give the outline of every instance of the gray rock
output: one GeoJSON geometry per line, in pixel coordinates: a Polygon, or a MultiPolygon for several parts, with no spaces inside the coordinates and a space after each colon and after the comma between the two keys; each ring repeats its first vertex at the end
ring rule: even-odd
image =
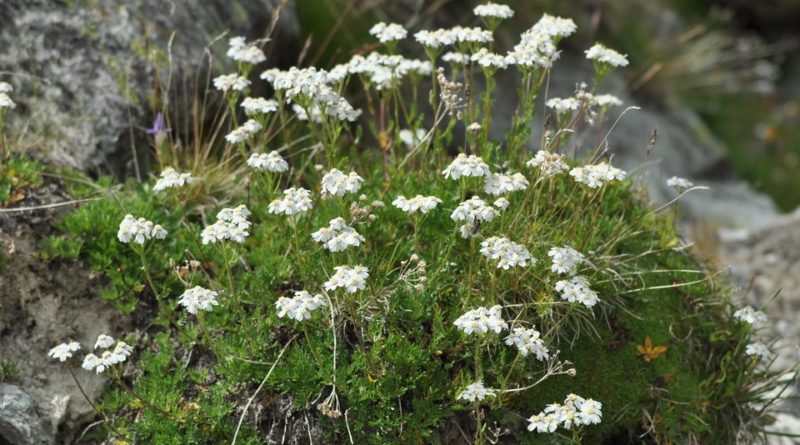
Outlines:
{"type": "MultiPolygon", "coordinates": [[[[27,127],[26,132],[36,137],[35,148],[50,160],[86,170],[101,167],[106,171],[125,171],[125,160],[131,160],[131,135],[141,135],[150,116],[148,108],[156,72],[152,62],[159,50],[163,56],[170,47],[172,66],[179,75],[171,81],[177,86],[205,67],[205,48],[225,31],[230,31],[221,41],[210,47],[209,54],[225,51],[228,36],[244,35],[252,39],[263,37],[269,24],[272,12],[280,0],[110,0],[101,2],[86,0],[67,2],[52,0],[4,0],[0,6],[0,76],[15,86],[14,99],[19,105],[12,117],[17,128],[27,127]]],[[[292,2],[282,11],[278,29],[283,34],[294,35],[298,29],[292,2]]],[[[164,59],[160,74],[167,77],[168,67],[164,59]]],[[[140,151],[146,151],[146,144],[141,144],[140,151]]]]}
{"type": "Polygon", "coordinates": [[[0,433],[0,439],[11,445],[46,445],[54,443],[55,438],[46,422],[41,419],[35,409],[34,404],[29,395],[17,386],[6,384],[0,384],[0,433]]]}

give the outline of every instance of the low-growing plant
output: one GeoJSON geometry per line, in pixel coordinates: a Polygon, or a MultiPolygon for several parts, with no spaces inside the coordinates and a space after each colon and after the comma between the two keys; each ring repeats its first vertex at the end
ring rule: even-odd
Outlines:
{"type": "MultiPolygon", "coordinates": [[[[55,257],[83,256],[109,280],[104,296],[126,312],[141,308],[154,314],[152,324],[120,341],[102,334],[80,367],[107,375],[114,384],[95,407],[111,438],[134,443],[277,443],[287,439],[317,443],[729,443],[763,433],[771,404],[767,392],[788,380],[766,371],[772,352],[751,338],[763,314],[748,307],[735,312],[715,277],[687,255],[670,218],[647,206],[624,171],[612,166],[606,138],[591,148],[575,135],[588,126],[605,125],[620,100],[599,92],[604,77],[628,59],[598,43],[585,52],[596,70],[592,83],[579,85],[573,98],[542,98],[561,40],[576,30],[572,20],[544,15],[505,56],[495,52],[492,31],[514,11],[490,3],[474,10],[486,26],[416,32],[428,60],[408,59],[395,53],[408,32],[401,25],[380,23],[370,29],[385,51],[361,55],[328,70],[314,68],[268,69],[259,76],[273,86],[275,99],[249,97],[252,68],[266,59],[261,49],[239,37],[231,39],[228,54],[240,70],[212,81],[222,98],[215,129],[188,154],[170,128],[168,114],[158,114],[150,131],[161,172],[156,182],[131,183],[83,206],[60,223],[65,235],[46,244],[55,257]],[[494,76],[501,68],[519,71],[519,105],[502,141],[491,138],[494,76]],[[534,111],[541,100],[547,105],[548,125],[538,136],[539,152],[527,154],[534,111]],[[363,114],[344,98],[348,93],[364,101],[363,114]],[[566,155],[579,149],[589,154],[583,161],[566,155]]],[[[70,341],[52,348],[49,355],[69,365],[80,344],[70,341]]],[[[694,189],[688,182],[673,178],[679,197],[694,189]]]]}

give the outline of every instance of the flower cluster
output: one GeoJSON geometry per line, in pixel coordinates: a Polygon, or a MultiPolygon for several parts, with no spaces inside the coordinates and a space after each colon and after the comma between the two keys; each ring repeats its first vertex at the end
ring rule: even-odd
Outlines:
{"type": "Polygon", "coordinates": [[[95,349],[105,349],[100,356],[90,353],[85,356],[82,364],[82,368],[88,371],[94,370],[98,375],[114,365],[124,362],[132,354],[132,347],[122,341],[118,341],[113,350],[108,350],[114,342],[113,338],[109,336],[101,334],[96,342],[95,349]]]}
{"type": "Polygon", "coordinates": [[[276,199],[271,202],[268,207],[269,213],[291,215],[301,213],[310,210],[312,206],[311,192],[306,189],[293,187],[285,190],[283,199],[276,199]]]}
{"type": "Polygon", "coordinates": [[[527,430],[542,433],[552,433],[559,427],[569,429],[575,426],[598,424],[601,422],[602,414],[602,403],[589,399],[585,399],[574,394],[568,395],[563,404],[554,403],[549,405],[540,413],[532,416],[528,419],[529,423],[527,430]]]}
{"type": "Polygon", "coordinates": [[[526,165],[533,168],[538,168],[541,172],[543,176],[549,178],[569,169],[567,165],[563,160],[563,155],[542,150],[536,152],[534,157],[527,162],[526,165]]]}
{"type": "Polygon", "coordinates": [[[734,317],[739,320],[748,324],[753,325],[757,323],[762,323],[767,321],[767,316],[763,312],[755,310],[751,306],[747,306],[738,310],[734,313],[734,317]]]}
{"type": "Polygon", "coordinates": [[[223,208],[217,215],[217,222],[204,228],[201,235],[203,245],[213,244],[219,241],[229,240],[242,244],[249,235],[248,231],[251,225],[248,219],[251,213],[244,204],[234,208],[223,208]]]}
{"type": "Polygon", "coordinates": [[[324,199],[330,196],[335,196],[339,197],[343,196],[347,193],[356,193],[360,189],[361,183],[365,180],[355,172],[346,174],[339,170],[334,168],[323,176],[321,186],[322,198],[324,199]]]}
{"type": "Polygon", "coordinates": [[[496,305],[490,308],[481,307],[467,312],[460,316],[453,324],[465,334],[484,334],[490,331],[499,333],[503,330],[508,329],[508,325],[502,318],[501,312],[502,306],[496,305]]]}
{"type": "Polygon", "coordinates": [[[483,17],[489,17],[501,19],[508,19],[514,16],[514,11],[509,6],[490,2],[475,7],[473,11],[476,16],[483,17]]]}
{"type": "Polygon", "coordinates": [[[763,344],[759,342],[755,342],[747,345],[745,349],[745,353],[750,356],[754,356],[760,358],[768,358],[772,355],[769,349],[763,344]]]}
{"type": "Polygon", "coordinates": [[[334,290],[338,288],[344,288],[349,293],[354,293],[365,288],[366,284],[366,280],[369,276],[369,272],[367,268],[360,265],[352,267],[346,266],[339,266],[335,267],[335,273],[323,285],[324,290],[334,290]]]}
{"type": "Polygon", "coordinates": [[[142,245],[148,240],[153,239],[164,239],[167,235],[167,231],[161,226],[143,218],[135,218],[132,214],[127,214],[120,224],[117,236],[118,240],[123,243],[129,243],[132,241],[137,244],[142,245]]]}
{"type": "Polygon", "coordinates": [[[584,262],[585,258],[581,253],[568,246],[562,247],[554,247],[549,250],[548,255],[552,260],[551,271],[555,273],[566,274],[573,276],[577,273],[577,267],[584,262]]]}
{"type": "Polygon", "coordinates": [[[513,174],[489,174],[486,179],[484,190],[487,194],[497,196],[518,191],[525,190],[529,185],[529,181],[520,173],[515,173],[513,174]]]}
{"type": "Polygon", "coordinates": [[[171,167],[166,167],[161,173],[159,178],[153,188],[154,191],[162,191],[171,188],[176,188],[181,187],[187,184],[191,184],[194,180],[190,173],[180,173],[171,167]]]}
{"type": "Polygon", "coordinates": [[[556,291],[560,292],[561,298],[569,302],[578,302],[590,308],[594,306],[599,300],[598,295],[590,289],[590,285],[587,279],[582,276],[575,276],[568,280],[562,280],[557,282],[555,286],[556,291]]]}
{"type": "Polygon", "coordinates": [[[524,358],[529,354],[533,354],[539,362],[549,358],[549,351],[539,333],[536,329],[530,328],[514,328],[510,334],[506,337],[505,341],[506,345],[515,346],[524,358]]]}
{"type": "Polygon", "coordinates": [[[548,100],[545,105],[549,108],[553,109],[557,114],[561,115],[570,112],[578,110],[581,104],[577,99],[572,97],[564,99],[555,97],[548,100]]]}
{"type": "Polygon", "coordinates": [[[401,40],[406,38],[408,32],[402,25],[394,23],[387,24],[383,22],[379,22],[372,27],[369,31],[369,34],[374,36],[382,43],[386,43],[401,40]]]}
{"type": "Polygon", "coordinates": [[[245,114],[249,116],[255,116],[278,111],[278,102],[273,99],[255,98],[249,97],[244,99],[240,105],[240,107],[244,109],[245,114]]]}
{"type": "Polygon", "coordinates": [[[5,109],[14,109],[16,106],[15,102],[7,95],[13,91],[13,87],[9,83],[5,82],[0,82],[0,114],[5,109]]]}
{"type": "Polygon", "coordinates": [[[586,57],[588,59],[596,62],[614,67],[623,67],[628,65],[628,61],[625,55],[623,55],[618,52],[608,48],[601,44],[597,43],[585,51],[586,57]]]}
{"type": "Polygon", "coordinates": [[[469,385],[458,394],[457,399],[469,402],[478,402],[482,401],[488,397],[496,397],[496,390],[484,386],[482,382],[478,381],[469,385]]]}
{"type": "Polygon", "coordinates": [[[522,34],[520,41],[507,56],[507,62],[523,68],[538,68],[549,69],[559,56],[556,46],[558,40],[574,33],[577,28],[574,22],[570,19],[555,17],[545,14],[532,28],[522,34]]]}
{"type": "Polygon", "coordinates": [[[221,75],[213,79],[213,83],[215,88],[225,93],[232,90],[235,91],[244,91],[251,83],[248,79],[236,73],[231,74],[221,75]]]}
{"type": "Polygon", "coordinates": [[[312,236],[313,240],[324,245],[325,248],[332,252],[341,252],[352,246],[357,248],[366,239],[361,235],[352,227],[348,225],[343,218],[338,217],[330,221],[329,227],[324,227],[313,233],[312,236]]]}
{"type": "Polygon", "coordinates": [[[49,357],[60,360],[61,362],[65,362],[65,361],[73,356],[73,352],[79,350],[81,346],[78,342],[72,341],[67,343],[63,343],[56,346],[49,350],[48,355],[49,357]]]}
{"type": "Polygon", "coordinates": [[[427,214],[431,210],[435,208],[439,204],[443,202],[440,198],[433,196],[428,196],[416,195],[415,197],[408,199],[403,196],[400,196],[394,200],[392,204],[399,209],[406,213],[411,214],[419,212],[423,214],[427,214]]]}
{"type": "Polygon", "coordinates": [[[667,186],[672,187],[679,190],[687,189],[693,186],[693,183],[687,179],[675,176],[674,176],[666,180],[667,186]]]}
{"type": "Polygon", "coordinates": [[[293,298],[281,297],[277,300],[275,305],[278,310],[277,316],[280,318],[288,317],[297,321],[302,321],[311,318],[311,312],[326,305],[326,302],[322,295],[318,294],[312,296],[309,292],[302,290],[295,293],[293,298]]]}
{"type": "Polygon", "coordinates": [[[490,52],[487,48],[482,48],[470,56],[470,60],[477,63],[477,64],[485,69],[505,69],[508,65],[508,61],[506,57],[502,55],[490,52]]]}
{"type": "Polygon", "coordinates": [[[229,48],[226,55],[236,62],[242,62],[254,65],[265,61],[266,57],[261,49],[254,45],[247,43],[244,37],[234,37],[229,40],[229,48]]]}
{"type": "Polygon", "coordinates": [[[225,136],[226,141],[232,144],[237,144],[242,143],[262,129],[262,125],[252,118],[239,127],[233,130],[225,136]]]}
{"type": "Polygon", "coordinates": [[[179,300],[179,304],[183,306],[189,314],[197,314],[198,310],[208,312],[212,311],[213,307],[219,304],[216,298],[219,293],[199,286],[197,286],[184,291],[179,300]]]}
{"type": "Polygon", "coordinates": [[[428,131],[420,128],[415,131],[408,129],[403,129],[399,131],[398,136],[400,140],[406,147],[410,149],[415,147],[424,141],[428,131]]]}
{"type": "Polygon", "coordinates": [[[570,175],[578,182],[586,185],[590,188],[599,188],[606,182],[625,179],[626,174],[623,170],[616,168],[605,162],[599,164],[589,165],[574,168],[570,171],[570,175]]]}
{"type": "Polygon", "coordinates": [[[442,173],[446,178],[457,180],[463,177],[485,177],[490,175],[490,171],[488,166],[480,157],[473,155],[468,156],[462,153],[461,153],[450,163],[448,167],[443,170],[442,173]]]}
{"type": "Polygon", "coordinates": [[[466,239],[474,235],[477,228],[481,223],[488,222],[492,220],[499,215],[499,211],[488,205],[482,199],[477,196],[473,197],[459,204],[451,214],[451,219],[455,221],[464,221],[465,223],[461,228],[461,236],[466,239]]]}
{"type": "Polygon", "coordinates": [[[252,154],[247,161],[247,165],[258,171],[265,171],[275,173],[288,171],[289,167],[288,163],[275,151],[272,151],[268,153],[264,153],[252,154]]]}
{"type": "Polygon", "coordinates": [[[506,270],[518,266],[523,267],[527,266],[529,261],[534,265],[537,261],[532,258],[529,252],[523,245],[513,242],[508,239],[503,237],[493,236],[481,242],[481,246],[480,253],[491,260],[498,260],[497,268],[501,268],[506,270]]]}

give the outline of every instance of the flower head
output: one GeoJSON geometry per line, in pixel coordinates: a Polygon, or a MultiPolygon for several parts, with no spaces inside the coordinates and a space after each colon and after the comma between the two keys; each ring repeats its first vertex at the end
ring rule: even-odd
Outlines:
{"type": "Polygon", "coordinates": [[[339,170],[334,168],[324,175],[322,179],[322,194],[323,200],[329,196],[343,196],[347,193],[356,193],[360,188],[361,184],[364,180],[363,178],[354,172],[347,174],[345,174],[339,170]]]}
{"type": "Polygon", "coordinates": [[[673,176],[666,181],[667,186],[672,187],[679,190],[687,189],[693,186],[693,183],[687,179],[675,176],[673,176]]]}
{"type": "Polygon", "coordinates": [[[597,43],[586,51],[585,52],[587,59],[606,65],[614,67],[623,67],[628,65],[628,61],[625,55],[606,47],[599,43],[597,43]]]}
{"type": "Polygon", "coordinates": [[[256,98],[248,97],[243,100],[240,106],[244,109],[245,114],[249,116],[266,114],[278,111],[278,102],[273,99],[256,98]]]}
{"type": "Polygon", "coordinates": [[[110,347],[114,344],[114,338],[110,336],[101,333],[98,337],[94,346],[94,349],[106,349],[110,347]]]}
{"type": "Polygon", "coordinates": [[[751,306],[747,306],[738,310],[734,313],[734,317],[739,320],[748,324],[753,325],[757,323],[762,323],[767,321],[767,316],[763,312],[755,310],[751,306]]]}
{"type": "Polygon", "coordinates": [[[480,252],[486,257],[491,260],[498,260],[497,267],[507,270],[517,266],[523,267],[527,266],[529,261],[533,264],[537,262],[523,245],[513,242],[506,238],[494,236],[482,241],[480,252]]]}
{"type": "Polygon", "coordinates": [[[171,167],[166,167],[161,173],[159,178],[153,188],[154,191],[162,191],[171,188],[177,188],[193,182],[195,178],[189,173],[180,173],[171,167]]]}
{"type": "Polygon", "coordinates": [[[197,314],[199,310],[208,312],[212,311],[213,307],[219,304],[216,298],[219,293],[199,286],[197,286],[184,291],[179,300],[179,304],[183,306],[189,314],[197,314]]]}
{"type": "Polygon", "coordinates": [[[244,37],[234,37],[229,40],[229,49],[226,55],[236,62],[242,62],[254,65],[265,61],[266,57],[261,49],[257,46],[246,42],[244,37]]]}
{"type": "Polygon", "coordinates": [[[372,27],[369,31],[369,34],[376,37],[381,43],[385,43],[392,42],[404,39],[407,35],[408,32],[402,25],[394,23],[387,24],[383,22],[379,22],[372,27]]]}
{"type": "Polygon", "coordinates": [[[313,205],[311,198],[311,192],[306,189],[294,187],[284,190],[284,198],[273,200],[269,205],[268,209],[269,213],[291,215],[301,213],[310,210],[313,205]]]}
{"type": "Polygon", "coordinates": [[[57,359],[63,363],[74,355],[72,353],[80,349],[80,343],[72,341],[67,343],[63,343],[56,346],[49,350],[48,356],[52,358],[57,359]]]}
{"type": "Polygon", "coordinates": [[[434,196],[428,196],[416,195],[415,197],[407,199],[403,196],[400,196],[392,202],[393,205],[404,212],[410,214],[419,213],[426,214],[443,201],[439,198],[434,196]]]}
{"type": "Polygon", "coordinates": [[[369,272],[366,267],[359,265],[354,267],[344,266],[339,266],[335,267],[335,273],[323,285],[324,290],[334,290],[338,288],[343,288],[349,293],[355,293],[356,291],[365,289],[366,280],[369,276],[369,272]]]}
{"type": "Polygon", "coordinates": [[[745,353],[750,356],[755,356],[761,358],[768,358],[772,355],[769,349],[763,344],[759,342],[755,342],[747,345],[745,349],[745,353]]]}
{"type": "Polygon", "coordinates": [[[484,177],[490,175],[490,171],[488,166],[480,157],[473,155],[468,156],[462,153],[461,152],[442,173],[447,178],[456,180],[462,177],[484,177]]]}
{"type": "Polygon", "coordinates": [[[250,81],[239,74],[233,73],[234,74],[221,75],[213,79],[213,83],[215,88],[225,93],[231,90],[238,91],[242,91],[250,85],[250,81]]]}
{"type": "Polygon", "coordinates": [[[483,17],[489,17],[501,19],[507,19],[513,17],[514,11],[510,7],[506,5],[489,2],[485,4],[476,6],[473,11],[476,16],[483,17]]]}
{"type": "Polygon", "coordinates": [[[497,196],[518,191],[525,190],[529,185],[529,181],[521,173],[507,174],[501,174],[489,174],[486,179],[484,190],[487,194],[497,196]]]}
{"type": "Polygon", "coordinates": [[[251,225],[248,219],[251,213],[245,205],[240,205],[235,208],[225,208],[218,212],[216,222],[204,228],[201,233],[202,243],[204,245],[212,244],[218,241],[230,240],[242,244],[249,235],[249,229],[251,225]]]}
{"type": "Polygon", "coordinates": [[[540,170],[543,176],[549,178],[569,169],[567,165],[563,160],[563,155],[542,150],[541,150],[536,153],[534,157],[526,163],[527,166],[537,168],[540,170]]]}
{"type": "Polygon", "coordinates": [[[590,188],[599,188],[606,182],[625,179],[626,173],[622,170],[614,167],[607,163],[603,162],[595,165],[588,165],[574,168],[570,171],[570,175],[578,182],[586,185],[590,188]]]}
{"type": "Polygon", "coordinates": [[[251,154],[250,158],[247,161],[247,165],[258,171],[265,171],[274,173],[285,172],[290,168],[288,164],[275,150],[270,152],[265,154],[266,153],[251,154]]]}
{"type": "Polygon", "coordinates": [[[489,397],[495,397],[497,392],[493,389],[485,387],[482,382],[478,381],[469,385],[458,394],[457,399],[469,402],[479,402],[489,397]]]}
{"type": "Polygon", "coordinates": [[[143,218],[136,219],[133,215],[127,214],[120,224],[117,236],[119,241],[123,243],[129,243],[132,241],[136,244],[143,245],[147,240],[154,239],[164,239],[168,233],[163,227],[143,218]]]}
{"type": "Polygon", "coordinates": [[[316,310],[327,305],[326,301],[320,293],[313,296],[308,292],[303,290],[295,293],[293,298],[281,297],[276,301],[276,307],[278,310],[278,318],[288,317],[297,321],[302,321],[311,318],[311,313],[316,310]]]}
{"type": "Polygon", "coordinates": [[[540,337],[540,333],[535,329],[531,328],[513,328],[513,331],[506,337],[505,341],[506,345],[515,346],[523,357],[532,354],[540,361],[549,359],[549,351],[540,337]]]}
{"type": "Polygon", "coordinates": [[[599,300],[598,295],[590,289],[588,280],[582,276],[574,276],[569,280],[562,280],[557,282],[555,286],[556,291],[561,292],[561,298],[569,302],[578,302],[590,308],[597,304],[599,300]]]}
{"type": "Polygon", "coordinates": [[[354,228],[346,224],[343,218],[339,217],[330,221],[330,225],[312,233],[312,240],[323,244],[325,248],[332,252],[341,252],[352,246],[357,247],[366,240],[354,228]]]}
{"type": "Polygon", "coordinates": [[[549,250],[548,255],[552,260],[551,271],[555,273],[575,275],[577,271],[577,267],[584,262],[585,258],[581,253],[568,246],[562,247],[554,247],[549,250]]]}
{"type": "Polygon", "coordinates": [[[474,334],[484,334],[490,332],[499,333],[503,330],[508,329],[508,324],[502,319],[501,312],[502,307],[498,305],[489,308],[481,307],[467,312],[460,316],[454,323],[457,328],[464,333],[469,335],[474,334]]]}
{"type": "Polygon", "coordinates": [[[9,97],[6,93],[0,92],[0,110],[7,109],[14,109],[16,106],[15,102],[9,97]]]}

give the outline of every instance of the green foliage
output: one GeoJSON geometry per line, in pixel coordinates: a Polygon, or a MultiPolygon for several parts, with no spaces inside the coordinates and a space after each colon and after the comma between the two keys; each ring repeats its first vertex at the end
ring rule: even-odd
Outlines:
{"type": "Polygon", "coordinates": [[[11,360],[4,360],[0,362],[0,382],[14,382],[19,378],[20,372],[18,365],[15,361],[11,360]]]}
{"type": "Polygon", "coordinates": [[[22,156],[16,156],[9,159],[2,159],[0,163],[0,205],[4,206],[15,203],[21,200],[25,197],[26,190],[35,188],[41,185],[43,181],[41,174],[43,169],[42,165],[30,158],[22,156]]]}

